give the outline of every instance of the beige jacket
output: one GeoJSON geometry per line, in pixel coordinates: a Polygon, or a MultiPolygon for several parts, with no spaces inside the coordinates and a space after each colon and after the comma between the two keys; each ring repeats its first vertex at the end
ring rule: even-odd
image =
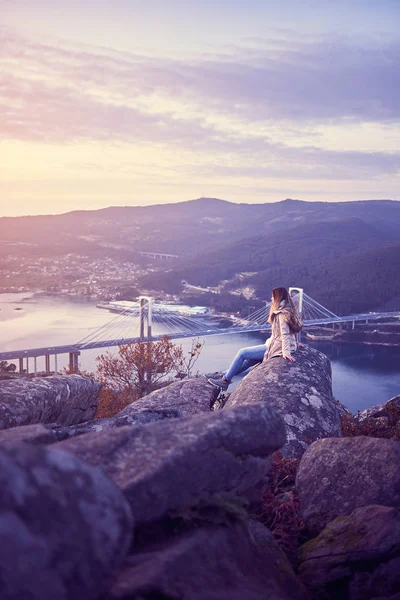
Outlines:
{"type": "Polygon", "coordinates": [[[269,344],[266,352],[264,356],[264,360],[277,356],[289,356],[296,351],[298,346],[297,341],[297,337],[295,333],[293,333],[285,319],[281,309],[274,312],[275,316],[272,323],[272,332],[269,344]]]}

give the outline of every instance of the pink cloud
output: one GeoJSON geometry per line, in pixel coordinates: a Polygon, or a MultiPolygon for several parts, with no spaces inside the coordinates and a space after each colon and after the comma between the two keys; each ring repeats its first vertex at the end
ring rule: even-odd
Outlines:
{"type": "Polygon", "coordinates": [[[302,39],[280,41],[275,48],[234,48],[227,54],[200,56],[189,61],[146,57],[102,49],[72,49],[27,40],[3,30],[0,34],[4,72],[0,80],[0,108],[2,115],[0,133],[3,138],[53,142],[65,142],[81,140],[111,140],[138,143],[154,143],[212,153],[217,157],[228,153],[237,156],[231,167],[216,158],[214,173],[256,177],[279,176],[290,170],[292,178],[351,178],[396,173],[400,167],[399,153],[334,152],[312,147],[290,148],[282,144],[272,144],[267,137],[248,135],[246,131],[222,133],[207,120],[208,114],[240,116],[243,123],[284,120],[294,124],[331,122],[343,119],[387,121],[400,120],[400,85],[396,83],[400,60],[400,46],[392,43],[378,47],[355,45],[346,40],[302,39]],[[151,114],[142,103],[154,93],[173,100],[184,109],[188,102],[197,107],[198,117],[189,117],[176,109],[151,114]],[[140,97],[143,108],[132,107],[132,100],[140,97]],[[262,167],[273,159],[278,167],[262,167]],[[246,159],[246,166],[241,166],[241,157],[246,159]]]}

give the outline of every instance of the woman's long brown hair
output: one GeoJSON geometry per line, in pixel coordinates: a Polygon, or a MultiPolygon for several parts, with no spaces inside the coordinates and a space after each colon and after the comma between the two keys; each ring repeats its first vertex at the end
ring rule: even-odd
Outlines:
{"type": "Polygon", "coordinates": [[[297,310],[289,293],[287,289],[283,287],[279,287],[272,290],[272,299],[273,299],[271,304],[268,322],[272,323],[275,317],[274,312],[279,309],[281,303],[283,299],[285,303],[284,308],[291,310],[296,313],[297,310]]]}

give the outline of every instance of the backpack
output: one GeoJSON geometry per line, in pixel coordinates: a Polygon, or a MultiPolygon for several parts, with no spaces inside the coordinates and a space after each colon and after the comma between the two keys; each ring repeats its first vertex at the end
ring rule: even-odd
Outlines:
{"type": "Polygon", "coordinates": [[[303,323],[301,318],[297,311],[287,310],[283,309],[282,312],[283,315],[285,320],[289,326],[292,331],[292,332],[296,334],[300,332],[303,327],[303,323]]]}

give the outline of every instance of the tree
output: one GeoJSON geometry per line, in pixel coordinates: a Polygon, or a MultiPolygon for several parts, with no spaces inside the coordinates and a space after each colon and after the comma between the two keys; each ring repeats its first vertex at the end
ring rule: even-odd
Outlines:
{"type": "Polygon", "coordinates": [[[176,365],[177,369],[176,377],[182,379],[189,377],[192,375],[193,368],[199,357],[202,349],[204,345],[204,340],[200,341],[200,338],[193,338],[190,350],[188,352],[188,357],[185,357],[182,350],[182,354],[176,365]]]}
{"type": "Polygon", "coordinates": [[[104,386],[126,397],[127,401],[131,402],[161,387],[175,378],[181,379],[190,376],[193,366],[200,354],[203,343],[197,340],[193,340],[188,359],[184,355],[182,347],[174,344],[168,336],[164,336],[160,341],[154,342],[131,343],[127,345],[119,345],[116,355],[109,352],[101,355],[96,359],[97,365],[97,377],[104,386]]]}

